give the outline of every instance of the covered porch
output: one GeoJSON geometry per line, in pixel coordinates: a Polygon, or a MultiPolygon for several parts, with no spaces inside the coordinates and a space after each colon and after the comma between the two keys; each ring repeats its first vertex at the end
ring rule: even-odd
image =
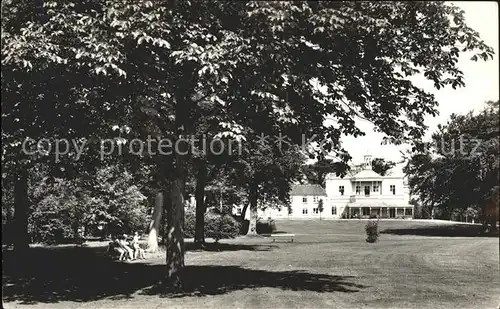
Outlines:
{"type": "Polygon", "coordinates": [[[405,219],[409,219],[413,218],[413,205],[387,205],[375,203],[368,204],[366,203],[350,203],[345,207],[344,214],[346,218],[361,218],[361,219],[373,217],[382,218],[405,219]]]}

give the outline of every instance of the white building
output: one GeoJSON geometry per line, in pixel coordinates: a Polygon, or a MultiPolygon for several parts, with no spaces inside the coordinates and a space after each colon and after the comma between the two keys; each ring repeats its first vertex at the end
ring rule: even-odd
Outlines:
{"type": "Polygon", "coordinates": [[[286,207],[281,207],[281,209],[273,208],[269,207],[264,210],[258,210],[258,216],[264,219],[270,218],[274,219],[313,218],[320,218],[319,200],[323,200],[323,208],[322,217],[327,211],[327,204],[326,206],[327,196],[325,190],[319,185],[293,185],[290,196],[291,201],[290,208],[286,207]]]}
{"type": "Polygon", "coordinates": [[[318,185],[293,185],[291,193],[291,214],[286,206],[280,209],[270,208],[259,210],[258,216],[264,219],[270,218],[275,219],[303,219],[322,218],[328,219],[343,218],[368,218],[372,215],[376,215],[381,218],[412,218],[414,211],[413,206],[409,204],[409,191],[401,165],[397,165],[382,176],[373,171],[371,166],[372,156],[366,155],[364,161],[363,168],[354,174],[349,174],[342,178],[332,174],[327,175],[326,182],[326,190],[318,185]],[[323,213],[319,211],[318,206],[319,200],[323,200],[323,213]]]}
{"type": "Polygon", "coordinates": [[[368,155],[365,158],[362,170],[353,175],[348,175],[343,178],[337,176],[333,174],[328,174],[326,182],[326,191],[328,198],[328,205],[337,208],[337,217],[352,218],[367,218],[371,215],[376,215],[381,218],[413,218],[414,211],[413,206],[409,204],[410,197],[406,179],[402,171],[402,165],[397,165],[386,173],[388,175],[382,176],[373,171],[371,165],[372,157],[368,155]]]}

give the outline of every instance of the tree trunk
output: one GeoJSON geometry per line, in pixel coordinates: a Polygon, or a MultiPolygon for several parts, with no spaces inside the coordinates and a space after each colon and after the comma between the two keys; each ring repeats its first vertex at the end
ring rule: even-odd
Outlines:
{"type": "Polygon", "coordinates": [[[184,214],[184,198],[183,194],[185,183],[182,177],[177,176],[172,183],[171,198],[171,203],[169,211],[167,211],[167,235],[166,240],[167,253],[166,257],[167,275],[167,282],[169,286],[176,288],[182,288],[182,271],[184,267],[184,241],[183,236],[184,214]]]}
{"type": "Polygon", "coordinates": [[[195,232],[194,243],[201,247],[205,244],[204,231],[204,217],[206,210],[205,204],[204,202],[207,171],[205,162],[201,162],[199,166],[198,171],[196,182],[195,196],[196,202],[196,213],[195,232]]]}
{"type": "Polygon", "coordinates": [[[157,191],[155,198],[155,204],[153,213],[151,221],[150,221],[147,247],[146,251],[151,252],[158,252],[158,237],[161,219],[163,211],[164,195],[162,191],[157,191]]]}
{"type": "MultiPolygon", "coordinates": [[[[176,146],[173,154],[174,162],[174,166],[170,194],[170,204],[167,211],[166,219],[166,268],[167,272],[166,277],[166,285],[177,290],[182,288],[182,278],[184,267],[184,255],[185,251],[184,244],[184,231],[183,233],[184,221],[185,203],[184,198],[187,170],[186,163],[189,159],[191,154],[187,136],[193,131],[191,118],[194,104],[188,97],[184,97],[179,100],[175,99],[175,114],[176,136],[180,139],[174,142],[176,146]]],[[[184,82],[180,81],[181,85],[184,82]]]]}
{"type": "Polygon", "coordinates": [[[241,216],[241,220],[244,221],[245,219],[246,212],[249,206],[249,203],[248,203],[244,205],[242,211],[241,216]]]}
{"type": "Polygon", "coordinates": [[[17,252],[22,253],[26,252],[29,248],[28,219],[29,202],[28,197],[28,172],[25,168],[21,168],[15,183],[14,208],[15,208],[14,219],[14,248],[17,252]]]}
{"type": "Polygon", "coordinates": [[[257,208],[258,194],[258,190],[256,182],[252,182],[250,185],[249,200],[250,198],[250,217],[248,230],[246,235],[249,236],[256,236],[257,234],[257,208]]]}
{"type": "MultiPolygon", "coordinates": [[[[167,285],[175,289],[182,289],[182,277],[184,266],[184,232],[183,234],[185,202],[184,198],[187,168],[186,164],[189,154],[189,145],[185,142],[180,142],[176,144],[174,155],[175,160],[174,164],[173,177],[170,194],[170,206],[167,212],[166,228],[166,246],[167,250],[166,259],[166,264],[167,272],[166,281],[167,285]]],[[[175,120],[177,128],[177,135],[181,141],[184,136],[190,128],[187,124],[188,122],[191,102],[185,99],[181,102],[176,102],[175,107],[175,120]]]]}

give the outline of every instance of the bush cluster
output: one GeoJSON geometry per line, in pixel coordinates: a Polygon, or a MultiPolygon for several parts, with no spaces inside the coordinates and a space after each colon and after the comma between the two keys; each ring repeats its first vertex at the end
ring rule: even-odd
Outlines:
{"type": "MultiPolygon", "coordinates": [[[[276,227],[275,220],[269,219],[267,220],[259,220],[258,219],[256,228],[258,234],[268,234],[272,233],[276,231],[276,227]]],[[[242,234],[243,235],[247,233],[249,224],[249,220],[245,220],[241,223],[240,234],[242,234]]]]}
{"type": "Polygon", "coordinates": [[[28,228],[32,243],[59,244],[67,242],[75,238],[74,232],[69,224],[58,218],[42,218],[46,220],[37,221],[35,225],[30,219],[30,222],[28,228]]]}
{"type": "Polygon", "coordinates": [[[269,220],[263,221],[257,221],[257,233],[260,234],[267,234],[272,233],[276,231],[276,225],[274,220],[270,219],[269,220]]]}
{"type": "MultiPolygon", "coordinates": [[[[218,214],[209,212],[205,214],[205,237],[210,238],[214,238],[216,242],[222,239],[233,238],[238,236],[240,228],[240,224],[231,216],[227,214],[218,214]]],[[[189,238],[193,238],[195,235],[195,227],[196,217],[194,212],[186,212],[185,216],[184,227],[184,237],[189,238]]]]}
{"type": "Polygon", "coordinates": [[[207,216],[208,220],[206,223],[206,228],[205,233],[206,237],[214,238],[217,243],[220,239],[235,238],[239,233],[239,223],[231,216],[227,214],[222,215],[216,214],[212,214],[207,216]]]}
{"type": "Polygon", "coordinates": [[[379,222],[370,220],[367,224],[366,223],[365,229],[367,236],[366,241],[370,243],[373,243],[377,241],[378,239],[379,234],[378,227],[378,223],[379,222]]]}

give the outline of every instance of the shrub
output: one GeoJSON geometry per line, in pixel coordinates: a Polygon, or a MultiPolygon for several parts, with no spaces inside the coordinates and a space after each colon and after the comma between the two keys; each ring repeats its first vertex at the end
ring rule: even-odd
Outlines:
{"type": "MultiPolygon", "coordinates": [[[[236,237],[239,233],[240,225],[232,216],[225,214],[218,214],[210,212],[205,214],[205,224],[204,228],[205,232],[205,237],[214,238],[217,243],[221,239],[232,238],[236,237]]],[[[195,234],[195,227],[196,217],[194,212],[188,212],[185,214],[184,231],[184,237],[189,238],[193,238],[195,234]]]]}
{"type": "Polygon", "coordinates": [[[262,234],[267,234],[272,233],[276,231],[276,225],[274,220],[270,219],[266,220],[268,221],[257,221],[257,233],[262,234]]]}
{"type": "Polygon", "coordinates": [[[226,214],[222,215],[217,215],[213,214],[212,216],[208,216],[206,224],[206,229],[205,231],[206,237],[214,238],[217,243],[220,239],[229,238],[234,238],[238,236],[239,230],[239,225],[237,221],[229,215],[226,214]]]}
{"type": "MultiPolygon", "coordinates": [[[[195,228],[196,216],[194,212],[190,211],[185,213],[184,224],[184,237],[187,238],[194,238],[195,234],[195,228]]],[[[167,224],[163,224],[164,227],[167,224]]]]}
{"type": "Polygon", "coordinates": [[[58,218],[44,218],[35,224],[30,219],[29,223],[28,228],[32,243],[56,244],[60,244],[66,242],[74,237],[72,229],[69,225],[58,218]]]}
{"type": "Polygon", "coordinates": [[[378,228],[378,222],[376,221],[371,221],[371,220],[366,224],[365,229],[367,236],[366,241],[370,243],[373,243],[377,241],[379,235],[378,228]]]}
{"type": "MultiPolygon", "coordinates": [[[[274,220],[270,219],[265,221],[258,220],[257,223],[256,229],[258,234],[267,234],[272,233],[276,231],[276,225],[274,220]]],[[[240,234],[244,235],[246,234],[248,230],[249,222],[248,220],[244,220],[240,225],[240,234]]]]}

